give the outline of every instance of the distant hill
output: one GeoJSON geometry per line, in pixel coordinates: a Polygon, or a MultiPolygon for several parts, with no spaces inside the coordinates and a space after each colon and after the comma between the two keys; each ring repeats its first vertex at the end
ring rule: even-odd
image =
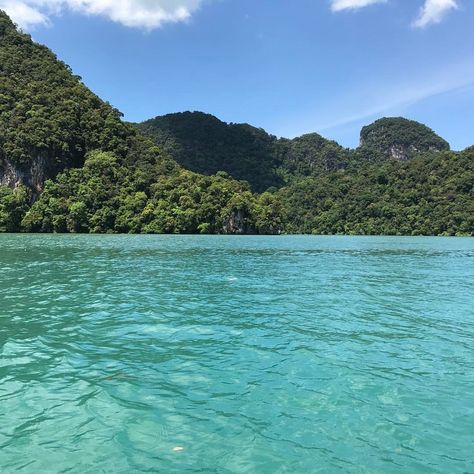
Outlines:
{"type": "Polygon", "coordinates": [[[249,182],[254,190],[260,192],[271,187],[281,187],[293,176],[306,176],[344,168],[349,158],[348,152],[335,142],[328,140],[317,134],[308,134],[293,140],[277,138],[261,129],[245,124],[228,124],[211,115],[200,112],[185,112],[156,117],[137,125],[138,129],[149,136],[173,158],[184,167],[193,171],[208,175],[221,171],[225,171],[235,178],[249,182]]]}
{"type": "Polygon", "coordinates": [[[382,118],[363,128],[361,132],[361,147],[377,152],[386,157],[390,157],[399,161],[405,161],[419,153],[448,151],[450,148],[449,144],[432,130],[426,126],[418,122],[399,117],[395,118],[382,118]]]}
{"type": "Polygon", "coordinates": [[[183,112],[157,117],[137,125],[138,129],[147,135],[176,161],[189,170],[208,175],[224,170],[236,179],[248,181],[256,192],[261,192],[270,187],[280,187],[296,177],[315,176],[334,171],[342,171],[350,167],[357,167],[365,162],[393,159],[400,161],[406,161],[421,153],[449,151],[449,144],[423,124],[402,118],[383,118],[363,128],[361,132],[361,146],[355,150],[345,149],[337,143],[329,140],[316,133],[307,134],[293,139],[277,138],[260,129],[244,124],[228,124],[211,115],[200,112],[183,112]]]}
{"type": "Polygon", "coordinates": [[[387,160],[380,162],[367,162],[354,171],[343,173],[330,173],[318,178],[302,178],[279,190],[278,194],[284,206],[282,221],[286,224],[285,230],[291,233],[386,235],[474,235],[474,147],[458,153],[447,151],[417,155],[407,161],[387,160]]]}
{"type": "Polygon", "coordinates": [[[280,173],[286,177],[286,181],[290,181],[291,177],[314,176],[318,176],[329,172],[338,171],[346,169],[353,157],[351,150],[345,149],[334,141],[329,140],[316,133],[310,133],[290,140],[283,138],[279,140],[276,147],[279,160],[279,165],[280,173]]]}
{"type": "Polygon", "coordinates": [[[154,118],[138,125],[139,129],[153,139],[155,143],[185,168],[206,175],[212,175],[219,171],[225,171],[236,179],[248,181],[256,191],[262,191],[271,186],[281,186],[284,182],[277,172],[278,163],[275,152],[276,138],[259,129],[246,124],[228,124],[211,115],[198,112],[183,112],[154,118]]]}

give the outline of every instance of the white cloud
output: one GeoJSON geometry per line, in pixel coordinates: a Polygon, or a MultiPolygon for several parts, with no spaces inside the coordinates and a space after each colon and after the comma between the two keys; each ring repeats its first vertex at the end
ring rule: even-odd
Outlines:
{"type": "Polygon", "coordinates": [[[103,16],[113,21],[129,27],[136,27],[151,29],[161,26],[165,23],[185,21],[200,7],[204,0],[0,0],[0,9],[4,10],[21,26],[27,28],[33,25],[48,23],[50,15],[56,15],[67,9],[83,14],[103,16]]]}
{"type": "Polygon", "coordinates": [[[424,5],[421,9],[418,19],[414,22],[414,26],[422,28],[427,26],[433,24],[441,22],[444,17],[450,10],[458,8],[458,4],[457,0],[426,0],[424,5]]]}
{"type": "MultiPolygon", "coordinates": [[[[424,0],[424,4],[421,9],[418,17],[413,24],[416,27],[423,28],[431,24],[440,23],[444,17],[450,10],[457,9],[459,5],[459,0],[424,0]]],[[[333,12],[337,12],[345,10],[353,10],[362,8],[379,3],[387,3],[387,0],[330,0],[331,4],[331,9],[333,12]]]]}
{"type": "Polygon", "coordinates": [[[33,25],[43,24],[47,24],[48,20],[47,16],[37,9],[21,1],[11,0],[13,1],[0,1],[0,9],[4,10],[12,19],[22,27],[27,28],[33,25]]]}
{"type": "MultiPolygon", "coordinates": [[[[68,10],[84,14],[102,16],[111,20],[129,27],[151,29],[159,27],[166,23],[173,23],[188,20],[199,8],[203,3],[211,0],[0,0],[0,8],[6,11],[15,22],[27,29],[35,25],[44,25],[50,23],[50,16],[58,15],[63,11],[68,10]]],[[[458,8],[459,0],[425,0],[414,26],[422,28],[431,24],[439,23],[450,10],[458,8]]],[[[359,9],[376,4],[387,3],[388,0],[329,0],[333,12],[359,9]]]]}
{"type": "Polygon", "coordinates": [[[336,12],[346,10],[352,10],[361,8],[378,3],[385,3],[387,0],[331,0],[331,7],[332,11],[336,12]]]}

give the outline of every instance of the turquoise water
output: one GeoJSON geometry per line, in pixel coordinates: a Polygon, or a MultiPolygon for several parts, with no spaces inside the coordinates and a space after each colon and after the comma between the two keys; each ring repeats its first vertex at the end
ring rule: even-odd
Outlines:
{"type": "Polygon", "coordinates": [[[138,473],[142,472],[265,473],[349,472],[354,473],[474,473],[474,239],[321,237],[66,236],[3,235],[0,240],[0,471],[34,473],[138,473]]]}

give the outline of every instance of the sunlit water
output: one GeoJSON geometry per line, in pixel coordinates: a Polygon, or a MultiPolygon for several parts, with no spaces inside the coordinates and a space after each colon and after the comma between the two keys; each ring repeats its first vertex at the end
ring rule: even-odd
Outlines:
{"type": "Polygon", "coordinates": [[[141,472],[266,473],[350,472],[355,473],[474,473],[474,239],[420,238],[100,236],[41,236],[13,235],[0,238],[0,471],[35,473],[137,473],[141,472]]]}

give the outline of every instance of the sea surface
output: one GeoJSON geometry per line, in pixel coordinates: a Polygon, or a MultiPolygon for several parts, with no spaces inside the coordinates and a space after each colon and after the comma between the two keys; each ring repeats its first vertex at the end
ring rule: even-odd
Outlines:
{"type": "Polygon", "coordinates": [[[4,235],[0,237],[0,473],[10,473],[318,473],[474,473],[474,238],[143,236],[64,236],[4,235]]]}

